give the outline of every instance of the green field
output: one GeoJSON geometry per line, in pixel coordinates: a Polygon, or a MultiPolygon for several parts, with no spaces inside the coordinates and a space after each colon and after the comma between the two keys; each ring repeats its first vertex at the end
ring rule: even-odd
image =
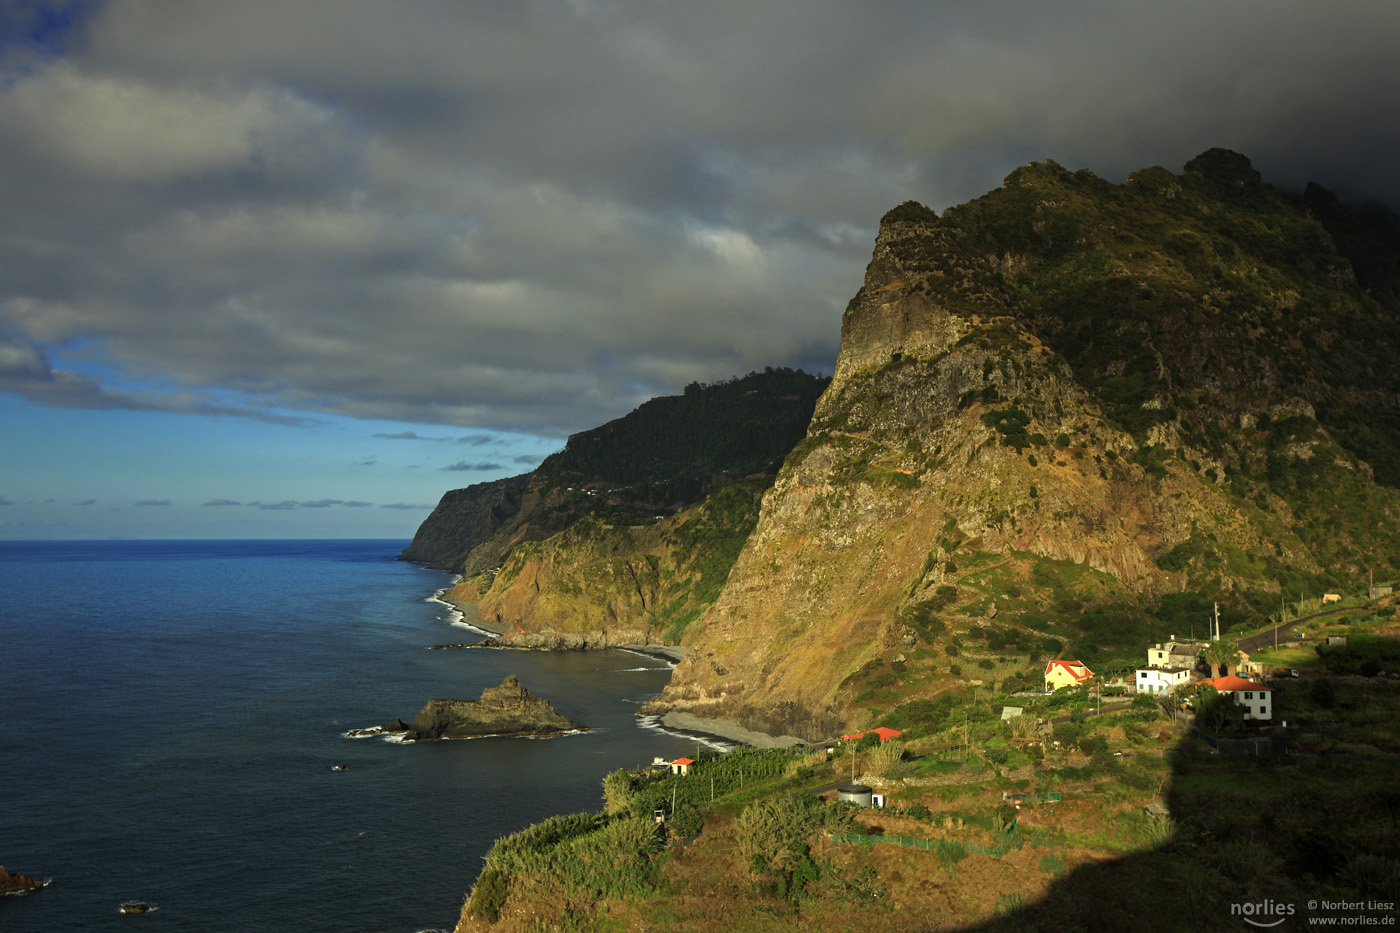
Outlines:
{"type": "Polygon", "coordinates": [[[1306,646],[1298,645],[1258,651],[1249,660],[1268,666],[1295,669],[1301,671],[1321,671],[1320,659],[1311,645],[1306,646]]]}

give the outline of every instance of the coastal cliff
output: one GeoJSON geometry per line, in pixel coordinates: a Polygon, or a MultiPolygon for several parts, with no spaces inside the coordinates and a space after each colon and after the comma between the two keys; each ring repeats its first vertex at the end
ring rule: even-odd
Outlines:
{"type": "Polygon", "coordinates": [[[771,485],[771,476],[734,481],[704,501],[647,524],[612,523],[597,515],[586,516],[547,540],[517,544],[498,571],[461,580],[448,594],[451,599],[475,603],[477,616],[491,630],[499,633],[496,644],[519,647],[578,649],[634,644],[680,644],[688,628],[716,599],[740,550],[756,522],[761,494],[771,485]]]}
{"type": "Polygon", "coordinates": [[[440,569],[453,570],[461,567],[472,549],[495,534],[520,508],[531,475],[522,474],[517,476],[478,484],[465,488],[446,492],[434,510],[417,530],[411,544],[400,554],[400,559],[427,563],[440,569]]]}
{"type": "Polygon", "coordinates": [[[465,576],[447,596],[473,605],[484,626],[500,632],[499,645],[570,649],[629,644],[678,644],[691,624],[713,603],[757,517],[759,499],[793,445],[802,438],[826,380],[800,371],[774,368],[712,385],[691,384],[681,396],[652,399],[627,416],[575,436],[531,474],[448,493],[403,556],[430,561],[465,576]]]}

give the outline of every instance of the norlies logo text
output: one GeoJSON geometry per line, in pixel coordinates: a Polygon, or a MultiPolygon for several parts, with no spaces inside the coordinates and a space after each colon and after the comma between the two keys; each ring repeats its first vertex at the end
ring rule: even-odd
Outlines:
{"type": "Polygon", "coordinates": [[[1231,904],[1231,916],[1239,916],[1252,925],[1265,928],[1277,926],[1296,913],[1296,906],[1290,903],[1284,904],[1267,899],[1258,903],[1231,904]],[[1272,917],[1279,918],[1269,922],[1261,922],[1253,917],[1268,918],[1272,917]]]}

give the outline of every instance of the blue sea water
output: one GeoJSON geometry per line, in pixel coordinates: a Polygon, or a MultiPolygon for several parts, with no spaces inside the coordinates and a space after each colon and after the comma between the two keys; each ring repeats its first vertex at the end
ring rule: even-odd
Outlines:
{"type": "Polygon", "coordinates": [[[659,660],[624,651],[554,653],[483,650],[431,651],[428,645],[477,641],[433,595],[452,582],[448,575],[394,559],[405,541],[176,541],[168,542],[0,542],[0,865],[53,882],[42,892],[0,899],[0,931],[122,930],[141,925],[165,931],[407,931],[450,928],[493,840],[552,814],[601,808],[601,777],[610,770],[695,751],[694,741],[645,728],[636,718],[637,705],[663,688],[669,667],[659,660]],[[414,744],[343,737],[346,731],[411,716],[429,697],[471,699],[509,674],[593,731],[551,739],[501,738],[414,744]],[[143,900],[157,909],[141,917],[122,917],[116,908],[125,900],[143,900]]]}

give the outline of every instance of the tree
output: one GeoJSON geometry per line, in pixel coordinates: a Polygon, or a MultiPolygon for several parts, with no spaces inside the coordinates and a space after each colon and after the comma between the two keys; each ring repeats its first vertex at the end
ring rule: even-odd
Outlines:
{"type": "Polygon", "coordinates": [[[631,776],[627,771],[620,769],[609,774],[604,778],[603,783],[605,810],[609,815],[617,815],[630,811],[636,795],[633,788],[631,776]]]}
{"type": "Polygon", "coordinates": [[[1196,701],[1196,716],[1198,725],[1208,732],[1218,733],[1242,730],[1244,723],[1244,708],[1237,703],[1232,694],[1219,692],[1208,685],[1203,685],[1196,701]]]}
{"type": "Polygon", "coordinates": [[[1236,642],[1225,640],[1210,643],[1202,653],[1203,658],[1211,665],[1212,677],[1223,676],[1226,665],[1234,665],[1238,663],[1239,655],[1239,648],[1236,642]]]}

